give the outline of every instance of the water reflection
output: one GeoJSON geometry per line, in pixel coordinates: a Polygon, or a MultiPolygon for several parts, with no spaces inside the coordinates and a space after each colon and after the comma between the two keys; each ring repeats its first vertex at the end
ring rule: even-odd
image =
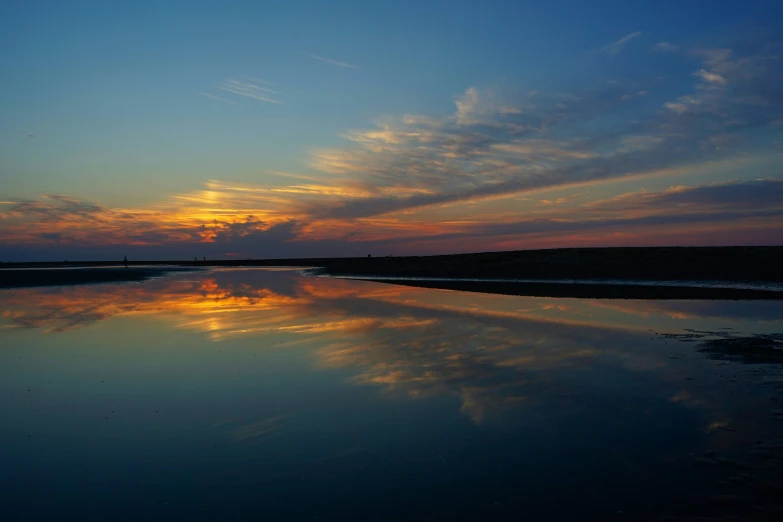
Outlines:
{"type": "Polygon", "coordinates": [[[726,328],[726,324],[736,325],[738,330],[774,331],[783,317],[783,301],[662,301],[571,299],[506,296],[445,291],[326,278],[313,279],[298,277],[293,271],[243,270],[217,270],[203,274],[189,274],[187,279],[177,276],[145,283],[8,290],[0,293],[0,328],[24,327],[41,328],[49,332],[64,332],[118,315],[155,315],[177,325],[207,332],[214,341],[226,336],[251,334],[257,330],[237,326],[252,314],[263,331],[266,324],[265,312],[273,310],[281,327],[292,322],[299,325],[305,316],[321,320],[320,329],[357,329],[361,320],[388,315],[391,306],[424,315],[443,318],[456,314],[497,319],[518,320],[601,327],[619,330],[680,330],[685,319],[692,328],[726,328]],[[340,325],[339,316],[349,316],[352,323],[340,325]]]}
{"type": "MultiPolygon", "coordinates": [[[[504,469],[502,462],[529,467],[534,474],[522,479],[509,470],[491,479],[499,488],[525,487],[547,496],[527,481],[558,484],[588,506],[595,491],[575,479],[585,480],[597,465],[612,469],[617,482],[614,493],[625,479],[654,489],[653,483],[688,483],[704,477],[697,460],[711,469],[710,479],[727,481],[738,475],[737,465],[769,482],[778,470],[777,457],[748,463],[748,448],[769,450],[781,434],[769,407],[778,392],[773,369],[756,365],[727,365],[700,352],[695,342],[718,331],[766,335],[782,331],[783,303],[765,302],[598,301],[601,300],[551,299],[452,292],[345,280],[300,277],[295,271],[233,270],[188,274],[137,284],[0,291],[1,335],[43,332],[56,338],[82,338],[102,326],[132,324],[134,329],[156,324],[163,328],[196,335],[217,347],[230,347],[264,357],[265,364],[280,364],[280,354],[304,353],[308,367],[318,375],[330,375],[351,390],[337,402],[327,401],[321,407],[335,417],[325,421],[312,411],[305,417],[299,407],[304,393],[323,377],[310,376],[307,384],[290,369],[286,381],[267,376],[277,395],[292,394],[284,405],[275,410],[260,408],[255,418],[238,415],[211,424],[235,444],[280,444],[297,439],[296,451],[291,446],[276,450],[279,458],[298,463],[296,455],[314,439],[360,422],[349,410],[368,401],[368,413],[399,438],[389,445],[408,448],[430,441],[428,434],[439,429],[426,426],[426,419],[435,415],[452,433],[439,432],[439,446],[428,446],[426,463],[407,462],[413,472],[435,465],[464,466],[450,469],[456,480],[474,481],[478,462],[504,469]],[[481,443],[448,415],[452,411],[476,429],[485,429],[481,443]],[[415,422],[393,408],[420,406],[415,422]],[[562,476],[572,466],[575,483],[562,476]],[[548,456],[541,462],[534,459],[538,451],[548,456]]],[[[353,468],[375,462],[380,474],[389,474],[377,434],[360,440],[335,435],[341,442],[314,456],[308,465],[329,466],[333,473],[350,463],[353,468]]],[[[622,494],[662,510],[668,491],[643,489],[622,494]]],[[[482,512],[475,519],[506,519],[513,512],[482,512]]],[[[503,506],[533,501],[512,495],[508,489],[503,506]]],[[[105,350],[133,351],[137,348],[118,342],[105,350]]],[[[286,481],[306,471],[278,472],[286,481]]],[[[711,512],[717,508],[699,506],[698,512],[711,512]]]]}
{"type": "MultiPolygon", "coordinates": [[[[427,397],[446,394],[460,397],[463,412],[479,423],[489,411],[531,400],[526,390],[552,380],[547,372],[574,372],[566,386],[572,390],[578,384],[579,370],[590,370],[592,383],[597,359],[605,366],[615,365],[631,370],[663,369],[683,354],[684,347],[672,340],[655,339],[658,332],[683,332],[683,328],[713,330],[731,328],[740,332],[763,333],[781,330],[782,302],[615,301],[533,298],[452,292],[345,280],[302,278],[295,271],[227,270],[134,284],[14,290],[0,293],[1,328],[38,328],[50,333],[60,333],[85,327],[110,318],[140,316],[204,334],[213,341],[275,333],[283,336],[274,348],[305,344],[316,346],[316,365],[353,369],[352,382],[380,386],[387,392],[400,390],[412,397],[427,397]]],[[[682,378],[674,372],[665,378],[682,378]]]]}

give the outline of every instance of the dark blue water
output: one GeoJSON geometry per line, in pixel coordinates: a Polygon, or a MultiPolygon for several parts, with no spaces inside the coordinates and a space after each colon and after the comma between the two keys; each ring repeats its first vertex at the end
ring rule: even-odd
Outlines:
{"type": "Polygon", "coordinates": [[[139,284],[0,290],[0,520],[635,520],[659,520],[665,515],[706,516],[733,514],[773,520],[780,495],[783,424],[776,415],[783,384],[779,364],[766,360],[742,361],[703,349],[705,341],[726,336],[769,335],[783,331],[782,302],[614,301],[512,297],[423,289],[375,283],[302,277],[295,271],[219,270],[175,275],[139,284]]]}

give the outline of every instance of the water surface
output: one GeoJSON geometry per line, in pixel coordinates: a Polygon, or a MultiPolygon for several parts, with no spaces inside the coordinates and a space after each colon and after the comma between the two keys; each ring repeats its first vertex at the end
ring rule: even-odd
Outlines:
{"type": "Polygon", "coordinates": [[[776,301],[646,301],[537,298],[455,292],[360,281],[305,277],[294,271],[234,269],[185,273],[140,283],[2,290],[0,296],[0,505],[3,520],[607,520],[660,520],[665,517],[733,515],[778,521],[783,478],[782,368],[772,357],[743,357],[719,343],[753,336],[774,347],[783,331],[783,303],[776,301]]]}

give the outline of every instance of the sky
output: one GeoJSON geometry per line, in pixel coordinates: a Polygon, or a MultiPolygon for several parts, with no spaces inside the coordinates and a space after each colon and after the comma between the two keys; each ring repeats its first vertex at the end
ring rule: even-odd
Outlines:
{"type": "Polygon", "coordinates": [[[594,1],[317,1],[257,2],[169,1],[101,2],[40,0],[3,2],[0,14],[0,261],[135,259],[224,259],[417,254],[596,246],[721,245],[781,245],[783,235],[783,2],[762,0],[594,1]]]}

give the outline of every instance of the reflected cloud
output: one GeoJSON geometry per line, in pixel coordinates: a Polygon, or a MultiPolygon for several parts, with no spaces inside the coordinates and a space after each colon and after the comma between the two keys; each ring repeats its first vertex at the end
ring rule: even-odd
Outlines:
{"type": "Polygon", "coordinates": [[[749,328],[749,324],[755,324],[754,330],[758,329],[761,325],[778,323],[783,315],[783,303],[772,301],[765,303],[754,301],[633,301],[611,302],[603,300],[587,300],[591,308],[611,310],[629,316],[636,316],[647,319],[658,319],[658,325],[661,317],[667,317],[675,321],[667,321],[667,327],[676,329],[678,320],[689,320],[689,325],[699,324],[704,325],[698,327],[706,330],[718,328],[726,329],[726,324],[734,324],[738,329],[749,328]]]}
{"type": "MultiPolygon", "coordinates": [[[[474,422],[482,422],[509,408],[535,404],[543,388],[555,394],[567,391],[554,375],[569,374],[569,393],[578,388],[581,379],[595,379],[595,367],[618,367],[630,371],[656,371],[668,367],[672,359],[659,343],[648,346],[651,326],[660,331],[683,331],[680,313],[687,314],[689,327],[717,328],[732,311],[735,303],[654,302],[628,301],[620,305],[588,300],[536,298],[474,294],[325,278],[304,278],[292,272],[256,270],[220,270],[188,275],[189,281],[176,276],[136,284],[12,290],[0,292],[0,327],[4,329],[39,328],[54,333],[69,331],[117,316],[135,316],[168,323],[175,327],[200,332],[215,342],[241,337],[275,334],[275,343],[265,349],[305,348],[312,350],[316,367],[349,370],[356,385],[377,387],[389,394],[401,394],[414,399],[441,396],[452,397],[474,422]]],[[[734,323],[740,331],[763,328],[767,318],[779,313],[779,303],[762,302],[751,315],[735,317],[734,323]]],[[[232,430],[236,438],[260,437],[283,426],[266,420],[232,430]]],[[[692,406],[699,402],[684,390],[670,400],[692,406]]],[[[779,329],[779,321],[765,327],[779,329]]]]}
{"type": "Polygon", "coordinates": [[[279,416],[243,425],[230,430],[226,433],[228,437],[237,441],[247,441],[252,439],[267,438],[271,434],[287,426],[280,422],[287,416],[279,416]]]}

